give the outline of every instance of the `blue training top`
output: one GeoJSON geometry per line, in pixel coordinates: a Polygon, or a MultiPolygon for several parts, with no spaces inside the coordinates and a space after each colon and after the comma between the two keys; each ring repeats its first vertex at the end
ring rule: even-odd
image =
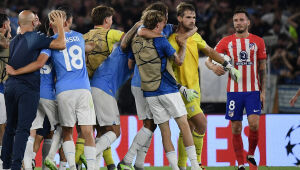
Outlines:
{"type": "Polygon", "coordinates": [[[119,88],[129,79],[131,74],[132,74],[133,70],[129,70],[128,65],[128,58],[133,58],[133,56],[132,52],[124,53],[121,49],[119,45],[116,49],[114,49],[107,59],[98,67],[93,76],[91,80],[91,87],[96,87],[104,91],[108,94],[114,97],[116,97],[116,93],[119,88]]]}
{"type": "MultiPolygon", "coordinates": [[[[44,34],[39,32],[34,31],[32,32],[27,32],[23,34],[20,34],[16,35],[10,43],[9,52],[10,52],[8,64],[14,68],[16,70],[29,64],[37,59],[40,53],[40,50],[45,48],[49,48],[50,44],[53,39],[53,38],[49,37],[44,34]]],[[[18,82],[22,83],[25,83],[32,87],[33,90],[39,91],[40,89],[40,74],[38,69],[37,71],[30,73],[14,76],[9,76],[8,80],[6,81],[10,81],[10,79],[14,79],[21,80],[18,82]]]]}

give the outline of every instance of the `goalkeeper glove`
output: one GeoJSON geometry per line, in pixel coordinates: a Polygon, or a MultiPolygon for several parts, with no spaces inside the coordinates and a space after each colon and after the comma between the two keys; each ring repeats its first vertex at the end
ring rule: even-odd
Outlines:
{"type": "Polygon", "coordinates": [[[181,92],[181,93],[185,98],[188,102],[190,102],[194,99],[199,97],[198,92],[192,89],[188,89],[187,87],[180,85],[179,91],[181,92]]]}
{"type": "Polygon", "coordinates": [[[225,60],[223,64],[222,64],[225,70],[228,71],[229,71],[230,74],[232,79],[237,82],[238,82],[241,76],[240,73],[240,71],[234,68],[229,62],[225,60]]]}

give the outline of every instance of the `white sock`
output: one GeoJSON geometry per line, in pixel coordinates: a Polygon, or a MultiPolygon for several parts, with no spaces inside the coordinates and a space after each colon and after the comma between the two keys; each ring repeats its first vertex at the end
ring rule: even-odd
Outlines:
{"type": "Polygon", "coordinates": [[[25,169],[29,169],[31,168],[32,170],[32,159],[33,147],[35,138],[31,136],[29,136],[28,139],[26,146],[26,147],[23,160],[24,161],[24,165],[25,169]]]}
{"type": "Polygon", "coordinates": [[[72,140],[70,141],[65,141],[63,144],[63,148],[65,156],[69,165],[70,169],[74,169],[74,166],[76,169],[75,158],[75,146],[73,141],[72,140]]]}
{"type": "Polygon", "coordinates": [[[50,149],[47,156],[49,159],[53,161],[58,149],[60,148],[62,139],[62,128],[59,126],[58,126],[52,138],[52,141],[50,149]]]}
{"type": "Polygon", "coordinates": [[[189,146],[185,148],[186,150],[187,155],[191,163],[191,167],[194,168],[199,169],[199,164],[198,164],[196,152],[195,145],[191,145],[193,146],[189,146]]]}
{"type": "Polygon", "coordinates": [[[96,155],[99,155],[100,154],[106,149],[115,141],[117,137],[115,133],[111,131],[110,131],[106,133],[101,136],[98,140],[96,138],[97,143],[96,141],[96,155]]]}
{"type": "MultiPolygon", "coordinates": [[[[103,155],[103,151],[102,153],[98,154],[96,157],[95,170],[100,170],[101,166],[100,167],[101,163],[101,159],[103,155]]],[[[96,142],[98,138],[99,141],[99,139],[98,137],[96,140],[96,142]]]]}
{"type": "Polygon", "coordinates": [[[171,152],[166,153],[166,156],[172,169],[173,170],[179,170],[179,168],[177,164],[178,160],[177,162],[177,153],[175,151],[171,151],[171,152]]]}
{"type": "Polygon", "coordinates": [[[44,139],[44,141],[42,149],[42,162],[43,162],[42,166],[42,170],[50,170],[44,165],[44,161],[49,152],[51,147],[52,139],[44,139]]]}
{"type": "MultiPolygon", "coordinates": [[[[0,169],[4,168],[2,167],[3,161],[0,159],[0,169]]],[[[2,146],[0,144],[0,157],[1,157],[2,146]]]]}
{"type": "Polygon", "coordinates": [[[135,137],[128,151],[123,159],[124,163],[130,165],[132,164],[133,160],[135,157],[137,153],[138,152],[136,151],[141,149],[141,147],[145,146],[148,140],[151,139],[152,135],[152,131],[151,131],[143,126],[139,131],[135,137]]]}
{"type": "Polygon", "coordinates": [[[92,146],[84,146],[84,154],[86,158],[87,163],[87,167],[85,168],[93,170],[95,169],[96,157],[96,148],[92,146]]]}
{"type": "Polygon", "coordinates": [[[135,166],[139,168],[144,168],[144,164],[146,155],[150,146],[152,137],[152,133],[150,137],[148,140],[145,145],[146,146],[140,147],[142,148],[138,150],[137,153],[136,159],[135,162],[135,166]]]}
{"type": "Polygon", "coordinates": [[[67,168],[67,162],[60,161],[59,168],[59,170],[66,170],[67,168]]]}

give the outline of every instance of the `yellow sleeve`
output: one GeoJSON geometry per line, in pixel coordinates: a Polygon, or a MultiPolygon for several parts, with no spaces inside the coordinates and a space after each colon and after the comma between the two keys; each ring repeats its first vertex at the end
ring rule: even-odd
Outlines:
{"type": "Polygon", "coordinates": [[[108,46],[111,53],[112,51],[113,45],[117,42],[119,42],[124,33],[125,32],[123,32],[119,30],[111,29],[108,31],[107,38],[108,46]]]}
{"type": "Polygon", "coordinates": [[[207,43],[206,44],[205,40],[203,40],[200,34],[196,33],[192,36],[193,39],[197,44],[198,49],[200,50],[206,47],[207,43]]]}

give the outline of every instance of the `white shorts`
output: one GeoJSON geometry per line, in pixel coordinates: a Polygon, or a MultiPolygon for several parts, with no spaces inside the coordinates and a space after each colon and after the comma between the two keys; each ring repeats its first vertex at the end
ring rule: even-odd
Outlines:
{"type": "Polygon", "coordinates": [[[152,119],[153,119],[153,116],[151,112],[148,104],[145,97],[143,96],[143,92],[140,87],[131,86],[131,90],[133,95],[135,99],[135,101],[137,113],[139,120],[152,119]]]}
{"type": "Polygon", "coordinates": [[[74,90],[70,90],[62,92],[61,93],[57,95],[58,111],[59,115],[59,119],[61,126],[68,127],[74,127],[75,124],[78,120],[78,125],[95,125],[96,123],[96,119],[93,101],[92,98],[91,93],[89,90],[85,89],[78,89],[74,90]]]}
{"type": "Polygon", "coordinates": [[[4,95],[3,93],[0,93],[0,124],[5,124],[7,120],[6,109],[4,95]]]}
{"type": "Polygon", "coordinates": [[[51,100],[42,98],[40,98],[39,104],[36,117],[34,120],[32,124],[31,130],[35,130],[38,129],[43,128],[43,125],[45,116],[46,114],[48,118],[51,126],[51,131],[54,130],[56,124],[58,124],[58,114],[57,103],[55,100],[51,100]]]}
{"type": "Polygon", "coordinates": [[[95,110],[98,122],[100,126],[107,126],[116,125],[120,125],[120,116],[116,99],[112,96],[108,94],[102,90],[98,88],[94,87],[92,87],[92,94],[95,107],[95,110]]]}
{"type": "Polygon", "coordinates": [[[154,123],[156,124],[160,124],[165,122],[169,120],[171,117],[175,118],[180,117],[187,114],[186,108],[184,103],[179,92],[175,92],[177,93],[172,93],[163,95],[150,97],[146,97],[146,100],[153,115],[154,123]]]}

